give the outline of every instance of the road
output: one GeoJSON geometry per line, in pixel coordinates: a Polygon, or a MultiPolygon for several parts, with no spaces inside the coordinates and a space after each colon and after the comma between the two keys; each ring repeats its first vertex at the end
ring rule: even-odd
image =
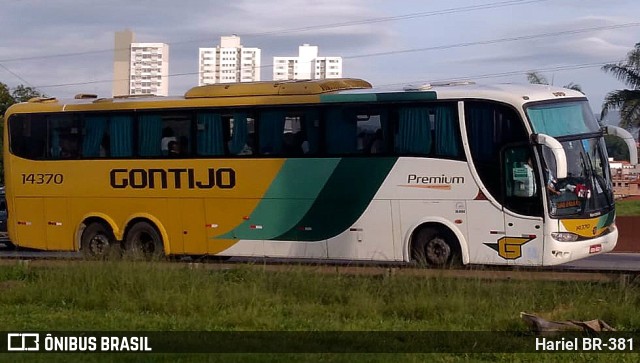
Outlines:
{"type": "MultiPolygon", "coordinates": [[[[607,253],[592,256],[585,259],[568,263],[550,268],[565,268],[578,270],[611,271],[640,271],[640,253],[607,253]]],[[[82,258],[81,254],[76,252],[49,252],[8,250],[4,244],[0,241],[0,258],[42,259],[67,259],[82,258]]],[[[278,263],[285,262],[288,260],[279,258],[281,259],[270,259],[271,262],[278,263]]],[[[240,262],[244,260],[251,261],[256,261],[256,259],[247,259],[235,258],[230,260],[240,262]]],[[[294,260],[300,262],[306,261],[301,259],[294,260]]],[[[312,261],[316,263],[322,261],[312,261]]],[[[340,263],[344,264],[345,260],[340,263]]]]}

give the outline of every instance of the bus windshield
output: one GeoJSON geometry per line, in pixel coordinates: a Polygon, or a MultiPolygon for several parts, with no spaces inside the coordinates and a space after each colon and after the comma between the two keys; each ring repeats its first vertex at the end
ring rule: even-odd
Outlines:
{"type": "Polygon", "coordinates": [[[606,166],[607,156],[603,138],[585,138],[562,142],[567,158],[567,178],[556,179],[551,171],[555,169],[555,160],[550,149],[543,147],[543,158],[546,188],[551,216],[562,217],[574,216],[579,217],[600,215],[612,209],[614,202],[610,172],[606,166]]]}
{"type": "Polygon", "coordinates": [[[536,105],[528,106],[526,110],[528,116],[531,122],[532,128],[534,133],[542,133],[554,137],[559,137],[599,132],[600,128],[588,104],[588,101],[576,101],[547,103],[536,105]]]}
{"type": "Polygon", "coordinates": [[[565,217],[574,216],[579,217],[599,215],[613,208],[613,190],[611,181],[610,172],[607,167],[607,154],[603,138],[593,136],[600,128],[586,101],[573,101],[569,102],[548,103],[527,107],[527,113],[535,133],[544,133],[551,136],[561,138],[567,158],[567,178],[557,180],[552,173],[555,168],[555,160],[550,149],[543,147],[543,158],[546,187],[549,202],[550,216],[565,217]],[[581,139],[579,135],[586,136],[581,139]]]}

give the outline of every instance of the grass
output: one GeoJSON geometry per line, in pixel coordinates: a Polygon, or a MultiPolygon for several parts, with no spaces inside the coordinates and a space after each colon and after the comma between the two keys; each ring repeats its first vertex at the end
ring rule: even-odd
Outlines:
{"type": "Polygon", "coordinates": [[[621,216],[640,216],[640,200],[617,200],[616,203],[616,215],[621,216]]]}
{"type": "MultiPolygon", "coordinates": [[[[620,330],[635,330],[640,324],[640,314],[636,313],[640,297],[640,289],[633,285],[625,287],[609,283],[550,282],[532,281],[496,281],[476,279],[424,278],[397,275],[384,277],[309,273],[292,266],[289,271],[271,272],[241,266],[230,270],[188,269],[186,265],[121,261],[73,264],[63,267],[1,266],[0,271],[0,323],[3,331],[268,331],[296,330],[313,331],[385,331],[389,330],[462,331],[525,331],[526,327],[519,317],[521,311],[535,313],[552,320],[588,320],[599,318],[620,330]]],[[[252,355],[225,354],[219,355],[167,355],[171,361],[380,361],[396,360],[409,361],[437,360],[442,361],[554,361],[560,357],[568,362],[584,355],[480,354],[379,354],[252,355]]],[[[51,361],[52,357],[63,361],[82,357],[82,361],[109,360],[109,355],[23,355],[24,361],[51,361]]],[[[119,354],[118,361],[136,361],[142,356],[119,354]]],[[[630,355],[614,355],[610,361],[624,361],[630,355]]],[[[595,361],[608,361],[608,355],[600,354],[595,361]]],[[[14,362],[18,356],[0,357],[14,362]]],[[[164,360],[164,356],[154,356],[153,360],[164,360]]]]}

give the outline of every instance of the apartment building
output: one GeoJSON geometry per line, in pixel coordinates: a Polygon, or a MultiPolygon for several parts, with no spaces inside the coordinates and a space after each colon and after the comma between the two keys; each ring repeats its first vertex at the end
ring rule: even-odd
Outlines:
{"type": "Polygon", "coordinates": [[[242,46],[240,37],[233,35],[231,36],[222,36],[220,40],[220,45],[214,48],[199,48],[199,79],[198,84],[201,85],[221,83],[249,82],[261,81],[261,49],[242,46]]]}
{"type": "Polygon", "coordinates": [[[114,76],[112,92],[112,96],[139,95],[147,94],[152,95],[167,96],[169,88],[169,46],[164,43],[140,43],[134,42],[134,33],[128,30],[115,33],[114,63],[114,76]]]}
{"type": "Polygon", "coordinates": [[[130,95],[149,94],[164,96],[168,96],[169,70],[169,45],[162,43],[131,43],[131,50],[130,87],[130,95]]]}
{"type": "Polygon", "coordinates": [[[279,56],[273,58],[273,80],[294,80],[317,79],[342,78],[342,57],[318,57],[318,47],[307,44],[303,44],[299,49],[298,57],[283,57],[279,56]]]}

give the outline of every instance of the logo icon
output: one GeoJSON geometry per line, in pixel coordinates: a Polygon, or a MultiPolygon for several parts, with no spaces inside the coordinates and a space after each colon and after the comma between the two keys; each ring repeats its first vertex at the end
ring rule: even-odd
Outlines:
{"type": "Polygon", "coordinates": [[[39,351],[39,333],[8,333],[7,336],[8,351],[39,351]]]}
{"type": "Polygon", "coordinates": [[[499,256],[505,259],[509,260],[513,260],[522,257],[522,246],[535,238],[523,237],[508,237],[506,236],[501,238],[495,243],[483,243],[493,249],[497,251],[499,256]]]}

